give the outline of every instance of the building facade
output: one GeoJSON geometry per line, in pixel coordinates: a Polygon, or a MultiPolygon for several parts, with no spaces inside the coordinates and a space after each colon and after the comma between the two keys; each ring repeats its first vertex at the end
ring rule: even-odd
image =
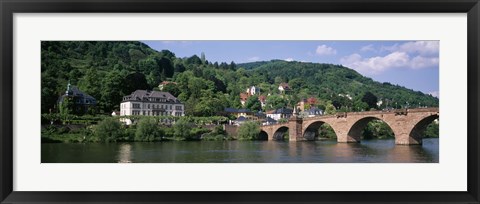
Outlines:
{"type": "Polygon", "coordinates": [[[269,111],[267,112],[266,117],[269,117],[277,121],[278,120],[285,118],[286,119],[290,118],[293,114],[293,109],[285,108],[280,108],[280,109],[269,111]]]}
{"type": "Polygon", "coordinates": [[[62,103],[68,104],[66,105],[69,107],[64,107],[68,109],[69,109],[71,114],[81,115],[90,113],[91,114],[96,112],[96,108],[97,102],[95,98],[79,90],[78,87],[74,86],[69,83],[68,82],[67,89],[64,95],[63,95],[59,97],[57,102],[58,104],[58,108],[62,107],[62,103]]]}
{"type": "Polygon", "coordinates": [[[120,116],[131,115],[161,116],[185,116],[185,108],[184,104],[171,94],[167,92],[154,91],[144,90],[137,90],[129,95],[123,97],[123,99],[120,105],[120,116]]]}

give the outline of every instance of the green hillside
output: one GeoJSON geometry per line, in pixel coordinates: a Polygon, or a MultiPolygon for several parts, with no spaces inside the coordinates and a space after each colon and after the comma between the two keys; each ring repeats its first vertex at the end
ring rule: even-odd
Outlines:
{"type": "MultiPolygon", "coordinates": [[[[186,115],[205,116],[213,115],[227,107],[241,107],[239,94],[245,91],[248,86],[254,85],[260,87],[261,94],[268,95],[266,110],[284,106],[291,106],[295,104],[301,99],[311,97],[318,97],[318,105],[326,108],[332,106],[336,109],[355,110],[362,110],[370,108],[384,108],[388,100],[391,106],[402,106],[408,102],[411,106],[438,106],[438,99],[420,92],[387,83],[376,82],[369,78],[364,77],[353,70],[339,65],[311,63],[289,62],[278,60],[241,64],[237,65],[233,62],[210,62],[204,57],[195,56],[184,58],[179,58],[169,51],[157,51],[140,42],[82,42],[72,41],[68,42],[51,41],[42,43],[42,76],[42,113],[47,113],[51,110],[55,111],[54,107],[57,99],[65,90],[68,82],[97,99],[100,113],[109,113],[114,110],[118,110],[122,96],[127,95],[137,89],[154,89],[164,80],[175,81],[178,85],[168,85],[164,89],[175,95],[186,104],[186,115]],[[283,82],[288,82],[292,90],[284,94],[278,94],[278,85],[283,82]],[[375,107],[366,103],[367,99],[372,97],[385,102],[379,107],[375,107]]],[[[252,99],[248,106],[252,108],[256,100],[252,99]]]]}
{"type": "Polygon", "coordinates": [[[280,81],[286,81],[297,95],[301,98],[305,98],[309,96],[315,96],[320,98],[339,102],[350,107],[355,107],[355,102],[358,102],[366,91],[373,93],[378,99],[383,101],[385,106],[388,100],[390,106],[404,106],[408,103],[410,107],[425,106],[438,106],[438,98],[400,86],[387,83],[382,83],[374,81],[370,78],[363,76],[352,69],[340,65],[298,62],[289,62],[281,60],[274,60],[267,62],[256,62],[236,65],[239,67],[244,67],[249,70],[250,74],[254,76],[266,76],[266,80],[270,85],[280,81]],[[342,96],[348,95],[353,98],[350,103],[342,96]]]}

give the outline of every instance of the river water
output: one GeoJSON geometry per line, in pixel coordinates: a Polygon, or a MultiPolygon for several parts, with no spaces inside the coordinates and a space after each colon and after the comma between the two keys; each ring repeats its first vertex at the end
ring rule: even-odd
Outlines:
{"type": "Polygon", "coordinates": [[[422,145],[407,146],[395,145],[393,139],[385,140],[364,140],[360,143],[338,143],[334,140],[298,142],[278,141],[195,141],[188,142],[184,141],[176,141],[149,143],[137,142],[128,143],[90,144],[43,143],[41,154],[42,163],[148,163],[392,163],[439,163],[439,138],[425,138],[422,145]]]}

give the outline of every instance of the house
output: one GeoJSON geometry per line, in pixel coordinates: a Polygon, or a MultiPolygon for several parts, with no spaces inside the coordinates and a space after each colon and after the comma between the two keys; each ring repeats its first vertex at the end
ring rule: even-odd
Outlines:
{"type": "Polygon", "coordinates": [[[93,97],[79,90],[76,86],[72,86],[69,81],[67,88],[64,95],[60,96],[57,101],[58,105],[58,107],[62,107],[62,103],[69,101],[68,105],[68,109],[72,112],[71,113],[80,115],[95,111],[97,103],[96,99],[93,97]]]}
{"type": "Polygon", "coordinates": [[[302,112],[302,116],[303,115],[307,117],[311,117],[320,116],[324,114],[324,111],[321,109],[314,107],[310,107],[310,109],[308,109],[302,112]]]}
{"type": "Polygon", "coordinates": [[[240,101],[242,105],[243,106],[244,106],[249,96],[248,93],[240,93],[240,101]]]}
{"type": "Polygon", "coordinates": [[[249,87],[248,87],[246,91],[246,93],[250,95],[250,96],[253,95],[258,94],[256,93],[260,94],[260,88],[253,86],[249,87]]]}
{"type": "Polygon", "coordinates": [[[135,115],[158,116],[184,116],[185,112],[185,108],[184,104],[171,94],[167,92],[154,91],[146,90],[136,90],[136,91],[124,97],[120,105],[120,116],[129,115],[135,115]]]}
{"type": "Polygon", "coordinates": [[[287,118],[287,119],[291,117],[293,114],[293,109],[285,108],[281,108],[276,110],[270,111],[267,112],[266,116],[278,121],[280,119],[287,118]]]}
{"type": "Polygon", "coordinates": [[[319,101],[314,97],[310,97],[307,99],[303,99],[299,102],[297,104],[297,109],[300,111],[306,111],[304,110],[311,108],[309,107],[313,107],[317,105],[317,101],[319,101]]]}
{"type": "Polygon", "coordinates": [[[288,84],[289,83],[282,82],[282,84],[281,82],[279,86],[278,89],[281,93],[283,93],[291,90],[288,84]]]}
{"type": "Polygon", "coordinates": [[[114,116],[120,116],[120,111],[113,111],[111,115],[114,116]]]}
{"type": "Polygon", "coordinates": [[[253,116],[254,114],[254,112],[249,110],[250,109],[241,109],[229,108],[225,108],[224,111],[225,115],[233,115],[238,118],[242,116],[245,117],[249,116],[253,116]]]}
{"type": "Polygon", "coordinates": [[[261,104],[261,106],[263,109],[266,105],[266,98],[268,98],[264,95],[260,95],[258,98],[261,104]]]}
{"type": "Polygon", "coordinates": [[[266,117],[264,121],[263,119],[262,125],[270,125],[275,124],[278,122],[272,118],[268,117],[267,118],[266,117]]]}
{"type": "Polygon", "coordinates": [[[260,89],[257,87],[253,86],[246,88],[246,92],[244,92],[240,93],[240,101],[242,105],[243,106],[244,106],[246,102],[249,97],[254,95],[256,94],[260,94],[260,89]]]}
{"type": "Polygon", "coordinates": [[[159,90],[163,90],[166,85],[171,84],[177,85],[177,83],[176,82],[168,81],[162,81],[159,85],[159,87],[158,85],[159,90]]]}
{"type": "Polygon", "coordinates": [[[242,116],[239,117],[235,120],[234,120],[230,123],[234,125],[240,126],[244,123],[248,121],[248,119],[246,117],[242,116]]]}

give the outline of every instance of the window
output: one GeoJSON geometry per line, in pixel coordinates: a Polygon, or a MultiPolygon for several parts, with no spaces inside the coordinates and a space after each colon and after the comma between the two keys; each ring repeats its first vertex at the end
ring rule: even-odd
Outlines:
{"type": "Polygon", "coordinates": [[[138,109],[140,109],[140,104],[138,104],[134,103],[133,106],[133,108],[138,109]]]}
{"type": "Polygon", "coordinates": [[[182,110],[182,106],[175,106],[175,110],[182,110]]]}
{"type": "Polygon", "coordinates": [[[148,104],[147,108],[150,109],[150,104],[148,104]]]}
{"type": "Polygon", "coordinates": [[[171,106],[170,104],[169,109],[172,110],[172,105],[171,106]]]}
{"type": "Polygon", "coordinates": [[[146,115],[146,111],[143,111],[143,115],[146,115]]]}

